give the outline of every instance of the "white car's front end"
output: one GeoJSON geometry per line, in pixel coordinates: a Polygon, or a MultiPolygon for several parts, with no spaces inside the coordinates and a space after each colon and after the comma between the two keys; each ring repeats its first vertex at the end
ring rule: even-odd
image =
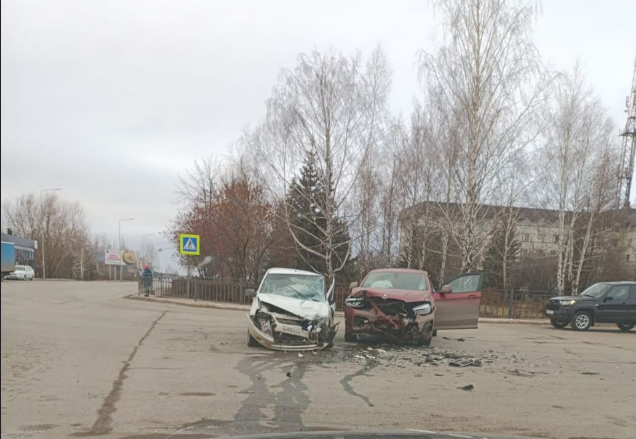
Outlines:
{"type": "Polygon", "coordinates": [[[26,273],[24,272],[18,271],[14,271],[5,277],[5,279],[10,280],[25,280],[26,278],[26,273]]]}
{"type": "Polygon", "coordinates": [[[300,351],[321,349],[330,346],[337,330],[334,320],[335,306],[330,302],[333,295],[333,286],[327,292],[324,276],[314,273],[290,269],[271,269],[266,274],[254,298],[248,317],[248,335],[251,346],[255,342],[270,349],[292,351],[300,351]]]}

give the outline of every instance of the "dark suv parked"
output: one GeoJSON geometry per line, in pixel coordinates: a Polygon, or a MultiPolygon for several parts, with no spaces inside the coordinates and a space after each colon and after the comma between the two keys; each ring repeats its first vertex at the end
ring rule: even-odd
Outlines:
{"type": "Polygon", "coordinates": [[[553,326],[557,328],[565,328],[569,323],[574,330],[587,330],[596,323],[616,323],[621,330],[628,331],[636,326],[636,282],[605,282],[594,284],[577,296],[564,296],[551,298],[546,306],[546,316],[550,319],[553,326]]]}

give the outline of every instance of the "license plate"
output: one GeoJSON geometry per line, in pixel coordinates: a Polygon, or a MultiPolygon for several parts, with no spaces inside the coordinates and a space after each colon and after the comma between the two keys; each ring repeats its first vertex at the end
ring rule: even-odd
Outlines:
{"type": "Polygon", "coordinates": [[[308,332],[304,330],[300,327],[292,325],[278,324],[276,328],[278,332],[284,333],[301,337],[306,338],[310,337],[309,336],[308,332]]]}
{"type": "Polygon", "coordinates": [[[552,315],[554,314],[554,310],[546,310],[546,314],[548,315],[552,315]]]}

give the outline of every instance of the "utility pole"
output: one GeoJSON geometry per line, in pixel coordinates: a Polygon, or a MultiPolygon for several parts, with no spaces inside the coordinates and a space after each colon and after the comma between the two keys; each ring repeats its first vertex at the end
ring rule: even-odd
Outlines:
{"type": "Polygon", "coordinates": [[[80,254],[80,281],[84,281],[84,265],[83,261],[84,257],[84,247],[82,246],[80,254]]]}
{"type": "Polygon", "coordinates": [[[620,208],[622,203],[622,207],[626,209],[630,208],[631,187],[633,178],[636,153],[636,56],[634,62],[634,70],[631,90],[630,94],[626,98],[626,107],[627,119],[624,130],[619,134],[623,138],[623,142],[619,167],[619,191],[617,199],[617,208],[620,208]]]}
{"type": "Polygon", "coordinates": [[[42,264],[42,277],[44,281],[46,278],[45,252],[45,232],[46,219],[44,214],[43,203],[43,194],[47,192],[57,191],[61,191],[61,188],[52,188],[50,189],[45,189],[40,191],[40,212],[42,224],[41,225],[42,229],[41,240],[42,264]]]}
{"type": "Polygon", "coordinates": [[[121,250],[121,225],[122,221],[132,221],[135,219],[133,218],[122,218],[124,219],[119,219],[118,240],[118,253],[120,257],[120,263],[119,267],[120,271],[120,281],[123,281],[123,261],[121,255],[122,255],[121,250]]]}

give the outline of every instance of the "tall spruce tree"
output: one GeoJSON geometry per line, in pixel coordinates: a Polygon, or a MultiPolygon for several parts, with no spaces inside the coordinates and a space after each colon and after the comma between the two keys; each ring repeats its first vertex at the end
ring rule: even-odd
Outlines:
{"type": "MultiPolygon", "coordinates": [[[[324,213],[327,203],[331,203],[333,210],[334,200],[328,200],[324,175],[316,166],[315,152],[311,152],[306,157],[299,177],[292,182],[287,199],[289,222],[293,232],[303,245],[321,254],[326,254],[325,249],[328,244],[326,235],[327,223],[324,213]]],[[[332,256],[332,264],[339,267],[348,255],[351,238],[343,221],[337,218],[332,225],[334,232],[331,244],[335,250],[332,256]]],[[[298,256],[296,267],[322,273],[327,271],[326,260],[297,246],[298,256]]],[[[349,257],[339,277],[349,279],[352,275],[353,259],[349,257]]]]}

